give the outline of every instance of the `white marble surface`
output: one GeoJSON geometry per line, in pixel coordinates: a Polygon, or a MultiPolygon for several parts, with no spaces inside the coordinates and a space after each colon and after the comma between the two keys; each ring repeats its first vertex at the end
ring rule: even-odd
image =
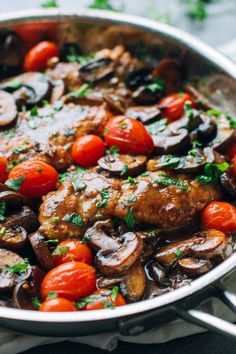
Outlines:
{"type": "MultiPolygon", "coordinates": [[[[124,10],[126,12],[139,15],[157,17],[168,13],[172,24],[193,34],[213,46],[218,47],[236,38],[236,0],[215,0],[213,4],[206,6],[210,16],[203,22],[196,21],[192,21],[185,16],[184,13],[186,9],[183,4],[184,0],[117,0],[111,0],[115,4],[123,4],[124,10]]],[[[0,0],[0,12],[35,8],[39,8],[43,0],[0,0]]],[[[93,0],[58,0],[57,2],[60,7],[83,9],[87,7],[93,0]]],[[[231,55],[235,53],[236,57],[236,43],[233,42],[229,49],[231,55]]]]}

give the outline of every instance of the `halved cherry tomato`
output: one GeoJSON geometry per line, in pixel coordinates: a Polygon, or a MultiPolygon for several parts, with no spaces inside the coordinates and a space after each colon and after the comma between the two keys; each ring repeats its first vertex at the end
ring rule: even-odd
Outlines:
{"type": "Polygon", "coordinates": [[[92,263],[92,252],[89,247],[85,244],[84,244],[77,240],[67,240],[60,242],[55,250],[54,249],[55,255],[53,255],[56,265],[58,265],[64,263],[73,261],[82,262],[91,265],[92,263]],[[60,254],[60,248],[62,250],[63,250],[62,254],[60,254]],[[59,252],[55,252],[58,250],[59,252]]]}
{"type": "Polygon", "coordinates": [[[9,174],[9,179],[13,180],[17,180],[18,183],[20,178],[22,179],[21,184],[19,189],[21,193],[27,197],[32,199],[39,198],[53,190],[58,180],[58,173],[53,167],[48,164],[38,160],[28,160],[30,161],[25,161],[19,164],[12,169],[9,174]]]}
{"type": "Polygon", "coordinates": [[[235,153],[233,160],[233,172],[236,177],[236,155],[235,153]]]}
{"type": "Polygon", "coordinates": [[[189,101],[192,105],[192,107],[195,107],[195,101],[193,97],[189,94],[185,93],[173,93],[163,98],[159,103],[159,108],[163,111],[163,115],[168,119],[169,123],[179,119],[183,115],[185,103],[189,101]]]}
{"type": "Polygon", "coordinates": [[[70,262],[59,265],[48,272],[44,278],[41,284],[41,294],[44,299],[52,292],[56,292],[59,297],[63,297],[69,300],[74,301],[78,301],[81,297],[85,297],[89,295],[95,289],[96,283],[96,277],[94,268],[84,263],[80,262],[70,262]]]}
{"type": "Polygon", "coordinates": [[[236,154],[236,144],[233,144],[229,146],[228,147],[226,150],[226,156],[227,154],[230,158],[234,158],[234,157],[236,154]]]}
{"type": "Polygon", "coordinates": [[[105,145],[102,139],[99,137],[95,135],[86,135],[77,139],[74,143],[72,147],[72,156],[75,161],[80,165],[84,167],[88,167],[96,164],[99,158],[103,157],[104,156],[105,150],[105,145]]]}
{"type": "Polygon", "coordinates": [[[236,231],[236,208],[231,204],[227,202],[220,202],[216,201],[210,203],[206,206],[202,212],[201,217],[201,222],[203,227],[207,229],[216,229],[223,232],[232,232],[236,231]]]}
{"type": "Polygon", "coordinates": [[[118,293],[114,299],[112,295],[111,294],[111,290],[107,289],[102,289],[98,290],[95,290],[91,295],[91,301],[82,308],[82,310],[95,310],[107,308],[117,306],[122,306],[126,304],[125,300],[124,300],[123,296],[118,293]]]}
{"type": "Polygon", "coordinates": [[[37,44],[29,50],[25,57],[24,62],[24,70],[27,71],[36,71],[41,70],[45,68],[47,64],[47,61],[51,58],[59,55],[59,50],[56,44],[52,42],[46,41],[44,41],[37,44]]]}
{"type": "Polygon", "coordinates": [[[77,309],[75,305],[71,301],[64,298],[58,297],[56,298],[49,299],[44,301],[39,308],[39,311],[54,312],[60,312],[73,311],[77,311],[77,309]]]}
{"type": "Polygon", "coordinates": [[[106,144],[110,147],[113,146],[118,146],[121,153],[142,154],[148,154],[154,150],[154,144],[152,139],[150,135],[142,123],[134,119],[123,116],[117,116],[109,121],[105,127],[104,134],[106,144]]]}
{"type": "Polygon", "coordinates": [[[7,170],[8,160],[4,157],[0,157],[0,183],[4,183],[7,180],[8,176],[7,170]]]}

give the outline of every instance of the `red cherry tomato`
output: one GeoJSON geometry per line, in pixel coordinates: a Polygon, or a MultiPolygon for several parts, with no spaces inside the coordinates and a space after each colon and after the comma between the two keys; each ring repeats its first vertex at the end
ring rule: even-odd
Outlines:
{"type": "Polygon", "coordinates": [[[103,157],[104,156],[105,150],[105,145],[102,139],[99,137],[95,135],[87,135],[79,138],[75,141],[72,147],[72,156],[75,161],[80,165],[84,167],[88,167],[96,164],[99,158],[103,157]]]}
{"type": "Polygon", "coordinates": [[[236,177],[236,155],[235,153],[233,160],[233,172],[236,177]]]}
{"type": "Polygon", "coordinates": [[[154,147],[153,141],[150,135],[147,131],[142,123],[134,119],[123,116],[117,116],[109,121],[105,127],[104,134],[106,143],[109,147],[114,146],[118,146],[121,153],[142,154],[147,154],[153,151],[154,147]]]}
{"type": "Polygon", "coordinates": [[[4,157],[0,157],[0,183],[4,183],[7,180],[8,176],[7,170],[8,160],[4,157]]]}
{"type": "Polygon", "coordinates": [[[59,55],[59,50],[57,46],[57,45],[52,42],[46,41],[44,41],[37,44],[29,50],[25,57],[24,62],[24,70],[27,71],[36,71],[41,70],[45,68],[47,64],[47,61],[51,58],[59,55]]]}
{"type": "Polygon", "coordinates": [[[229,146],[228,147],[226,150],[226,155],[227,155],[231,158],[233,159],[236,154],[236,144],[233,144],[229,146]]]}
{"type": "Polygon", "coordinates": [[[70,301],[66,299],[58,297],[56,298],[54,298],[46,300],[42,303],[39,309],[39,311],[54,312],[60,312],[73,311],[77,311],[77,309],[75,305],[70,301]]]}
{"type": "Polygon", "coordinates": [[[45,23],[29,23],[16,25],[14,28],[14,32],[15,30],[23,40],[27,48],[30,48],[37,43],[44,40],[48,40],[50,37],[50,40],[54,40],[56,36],[56,25],[53,23],[43,22],[45,23]]]}
{"type": "Polygon", "coordinates": [[[35,160],[28,160],[30,161],[25,161],[19,164],[12,169],[9,174],[9,179],[17,179],[22,178],[22,183],[19,189],[21,193],[27,197],[32,199],[39,198],[53,190],[58,180],[58,174],[56,170],[51,166],[41,161],[35,160]]]}
{"type": "Polygon", "coordinates": [[[92,263],[92,252],[89,247],[85,244],[82,243],[77,240],[67,240],[60,242],[56,249],[61,250],[59,249],[65,250],[65,254],[64,255],[58,254],[54,251],[57,254],[53,256],[56,264],[57,265],[64,263],[73,261],[82,262],[91,265],[92,263]]]}
{"type": "Polygon", "coordinates": [[[179,119],[183,115],[185,103],[189,101],[192,105],[192,107],[195,107],[195,103],[194,99],[190,94],[184,93],[175,93],[167,96],[162,99],[159,103],[159,108],[163,111],[163,115],[168,119],[169,123],[179,119]]]}
{"type": "Polygon", "coordinates": [[[126,303],[122,295],[118,294],[117,295],[114,300],[112,297],[111,292],[109,289],[101,289],[99,290],[95,290],[91,295],[91,303],[90,301],[87,305],[81,309],[84,310],[95,310],[102,309],[114,306],[122,306],[126,304],[126,303]],[[93,296],[96,295],[96,297],[93,296]]]}
{"type": "Polygon", "coordinates": [[[43,298],[47,298],[48,294],[52,292],[56,292],[60,298],[62,297],[72,301],[78,301],[81,297],[85,297],[89,295],[95,289],[96,283],[96,277],[94,268],[84,263],[80,262],[70,262],[59,265],[48,272],[44,278],[41,284],[41,293],[43,298]]]}
{"type": "Polygon", "coordinates": [[[220,202],[217,201],[209,203],[202,212],[201,217],[202,226],[207,229],[216,229],[223,232],[232,232],[236,231],[236,208],[231,204],[227,202],[220,202]]]}

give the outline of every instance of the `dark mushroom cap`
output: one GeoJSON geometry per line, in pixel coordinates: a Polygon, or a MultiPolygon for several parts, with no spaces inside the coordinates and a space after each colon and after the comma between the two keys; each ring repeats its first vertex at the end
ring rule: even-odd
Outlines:
{"type": "Polygon", "coordinates": [[[9,126],[11,124],[16,121],[17,115],[17,110],[14,98],[11,94],[5,91],[1,90],[0,91],[0,128],[9,126]]]}
{"type": "Polygon", "coordinates": [[[29,236],[29,240],[35,254],[38,260],[40,265],[43,270],[47,271],[55,267],[55,263],[46,243],[45,242],[43,237],[40,233],[36,232],[29,236]]]}
{"type": "Polygon", "coordinates": [[[146,166],[147,158],[145,155],[135,155],[117,154],[112,155],[110,154],[103,157],[98,160],[98,164],[100,168],[108,172],[112,175],[118,176],[119,177],[136,176],[144,171],[146,166]],[[122,172],[124,171],[125,173],[122,172]]]}

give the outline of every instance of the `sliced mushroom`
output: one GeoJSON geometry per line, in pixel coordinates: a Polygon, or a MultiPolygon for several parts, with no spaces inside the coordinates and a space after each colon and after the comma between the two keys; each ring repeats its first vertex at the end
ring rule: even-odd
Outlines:
{"type": "Polygon", "coordinates": [[[5,248],[16,251],[19,250],[23,249],[27,242],[28,241],[27,234],[26,230],[21,227],[17,227],[12,229],[2,227],[1,230],[5,231],[3,232],[2,233],[0,239],[0,247],[5,248]]]}
{"type": "Polygon", "coordinates": [[[157,105],[153,105],[151,106],[136,106],[130,107],[126,110],[125,115],[132,118],[136,119],[140,121],[144,124],[152,123],[153,122],[161,118],[162,115],[160,110],[157,105]]]}
{"type": "Polygon", "coordinates": [[[138,234],[133,232],[128,232],[122,235],[113,238],[107,235],[104,231],[114,233],[113,227],[111,228],[112,223],[108,220],[109,221],[102,221],[98,222],[85,233],[85,237],[89,239],[89,245],[98,251],[95,258],[95,262],[100,272],[105,275],[116,275],[123,274],[131,267],[133,263],[137,260],[141,253],[143,248],[143,244],[142,240],[138,234]]]}
{"type": "Polygon", "coordinates": [[[13,93],[15,99],[18,105],[25,104],[31,106],[40,103],[44,99],[48,99],[50,94],[51,89],[51,85],[47,76],[39,72],[30,72],[19,75],[14,79],[17,80],[21,83],[21,87],[13,93]]]}
{"type": "Polygon", "coordinates": [[[103,157],[98,160],[98,164],[100,168],[108,172],[112,175],[119,176],[119,177],[136,176],[144,171],[146,166],[147,158],[146,156],[142,155],[128,155],[122,154],[112,155],[110,154],[103,157]]]}
{"type": "Polygon", "coordinates": [[[98,289],[110,288],[111,287],[118,284],[122,281],[123,277],[121,276],[109,276],[111,277],[105,276],[101,276],[97,278],[97,282],[96,283],[98,289]]]}
{"type": "Polygon", "coordinates": [[[154,281],[158,286],[162,288],[167,287],[170,285],[170,282],[167,277],[165,269],[159,264],[158,263],[154,261],[151,261],[146,264],[145,269],[146,274],[149,280],[154,281]]]}
{"type": "Polygon", "coordinates": [[[32,202],[30,201],[22,195],[20,193],[12,191],[13,190],[7,190],[5,191],[0,191],[0,201],[2,201],[6,202],[7,206],[14,207],[12,208],[17,208],[23,205],[26,205],[31,206],[32,204],[32,202]]]}
{"type": "Polygon", "coordinates": [[[17,110],[14,98],[11,94],[5,91],[1,90],[0,91],[0,128],[8,126],[16,120],[17,116],[17,110]]]}
{"type": "Polygon", "coordinates": [[[31,268],[29,264],[25,269],[17,271],[18,270],[13,268],[13,266],[20,265],[24,265],[26,264],[24,260],[19,255],[14,252],[1,248],[0,251],[0,290],[3,291],[10,291],[16,283],[18,283],[28,278],[30,278],[29,277],[31,273],[31,268]]]}
{"type": "Polygon", "coordinates": [[[46,271],[47,271],[55,267],[55,263],[46,243],[45,242],[43,237],[39,232],[35,232],[29,236],[29,240],[36,256],[42,269],[46,271]]]}
{"type": "Polygon", "coordinates": [[[184,91],[191,94],[195,99],[197,103],[198,108],[200,109],[207,110],[212,108],[212,106],[208,99],[202,94],[194,87],[190,85],[189,85],[185,87],[184,91]]]}
{"type": "Polygon", "coordinates": [[[151,73],[151,69],[147,67],[138,67],[129,72],[126,76],[125,80],[124,80],[127,87],[133,90],[134,90],[141,86],[142,85],[152,83],[153,79],[151,73]]]}
{"type": "Polygon", "coordinates": [[[34,294],[35,292],[36,296],[40,298],[41,296],[41,284],[46,274],[42,269],[37,266],[33,266],[32,269],[31,281],[31,285],[34,289],[34,294]]]}
{"type": "Polygon", "coordinates": [[[219,153],[210,147],[207,147],[203,149],[203,150],[206,160],[207,163],[213,163],[218,164],[225,163],[225,160],[223,156],[219,153]]]}
{"type": "Polygon", "coordinates": [[[103,97],[105,101],[106,102],[113,113],[116,114],[120,115],[121,114],[123,115],[125,112],[125,103],[122,97],[116,95],[111,93],[112,94],[107,94],[103,95],[103,97]]]}
{"type": "Polygon", "coordinates": [[[179,153],[186,149],[186,148],[189,144],[189,138],[188,131],[185,129],[180,129],[179,131],[174,134],[166,131],[162,132],[162,134],[156,135],[152,135],[152,137],[156,150],[157,154],[166,154],[179,153]]]}
{"type": "Polygon", "coordinates": [[[53,104],[60,100],[65,92],[65,85],[63,80],[54,80],[56,81],[51,81],[52,85],[52,91],[50,99],[50,103],[53,104]]]}
{"type": "Polygon", "coordinates": [[[210,261],[206,259],[200,259],[192,257],[188,257],[190,258],[185,258],[178,260],[178,265],[181,271],[193,276],[200,275],[206,273],[210,270],[211,270],[213,266],[212,265],[210,261]]]}
{"type": "Polygon", "coordinates": [[[145,290],[146,284],[146,278],[144,270],[140,262],[136,261],[124,276],[123,280],[120,284],[120,289],[121,293],[125,298],[127,302],[136,302],[140,300],[143,296],[145,290]]]}
{"type": "Polygon", "coordinates": [[[153,90],[148,86],[140,86],[133,92],[132,97],[133,101],[137,104],[143,105],[147,104],[148,105],[155,104],[163,95],[162,91],[157,90],[153,90]]]}
{"type": "Polygon", "coordinates": [[[23,228],[28,232],[34,232],[39,227],[39,223],[36,215],[29,207],[25,206],[24,206],[19,210],[15,212],[15,213],[8,216],[7,216],[2,224],[4,227],[13,229],[18,227],[22,227],[23,228]]]}
{"type": "Polygon", "coordinates": [[[30,283],[31,282],[25,281],[16,285],[13,291],[13,297],[12,295],[13,303],[14,307],[21,309],[30,310],[34,310],[34,308],[32,300],[35,295],[34,289],[30,283]]]}
{"type": "Polygon", "coordinates": [[[231,251],[228,245],[228,240],[225,234],[220,231],[216,230],[209,230],[201,232],[194,237],[186,240],[177,242],[169,245],[160,249],[157,253],[155,259],[160,263],[166,266],[170,266],[178,260],[187,256],[193,256],[202,257],[206,259],[212,259],[220,256],[223,260],[228,257],[231,251]]]}
{"type": "Polygon", "coordinates": [[[227,171],[223,173],[220,177],[221,184],[224,189],[231,197],[236,198],[236,178],[232,171],[233,170],[227,170],[227,171]]]}
{"type": "Polygon", "coordinates": [[[114,71],[114,67],[113,62],[110,58],[106,57],[107,58],[95,58],[91,60],[85,64],[81,66],[79,70],[79,74],[82,80],[86,82],[95,82],[103,80],[108,78],[112,75],[114,71]]]}
{"type": "Polygon", "coordinates": [[[173,59],[165,59],[161,61],[160,62],[154,70],[154,75],[164,80],[165,86],[165,93],[168,94],[181,91],[182,89],[182,77],[181,68],[179,62],[173,59]]]}
{"type": "Polygon", "coordinates": [[[235,132],[235,129],[234,129],[230,127],[230,123],[226,116],[225,115],[221,115],[221,116],[216,118],[217,129],[217,133],[215,138],[209,143],[209,146],[220,152],[224,150],[229,143],[233,140],[235,132]]]}
{"type": "Polygon", "coordinates": [[[197,129],[197,140],[202,141],[200,142],[206,143],[215,138],[217,131],[217,126],[215,122],[207,115],[202,113],[201,116],[202,120],[203,118],[203,123],[201,123],[197,129]]]}
{"type": "Polygon", "coordinates": [[[8,30],[3,29],[0,33],[0,50],[1,54],[0,61],[0,78],[8,77],[12,75],[16,75],[21,69],[24,53],[24,46],[22,41],[20,37],[15,32],[8,30]]]}

